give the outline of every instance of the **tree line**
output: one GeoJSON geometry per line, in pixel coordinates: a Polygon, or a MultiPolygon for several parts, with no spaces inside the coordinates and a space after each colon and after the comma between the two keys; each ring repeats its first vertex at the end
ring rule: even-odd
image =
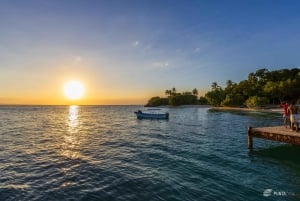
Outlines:
{"type": "Polygon", "coordinates": [[[230,80],[227,81],[225,88],[220,87],[216,82],[213,82],[211,86],[211,90],[205,94],[205,97],[211,105],[218,106],[229,106],[233,107],[240,106],[244,105],[248,107],[257,107],[262,106],[268,104],[277,104],[283,101],[298,101],[300,94],[300,69],[296,68],[290,69],[285,69],[270,71],[265,68],[256,70],[258,71],[253,72],[248,75],[248,79],[240,81],[239,83],[235,83],[230,80]]]}
{"type": "Polygon", "coordinates": [[[168,89],[164,93],[168,96],[164,98],[158,97],[160,96],[153,97],[149,100],[146,106],[172,105],[174,106],[196,104],[209,104],[215,106],[221,106],[238,107],[242,106],[253,107],[259,107],[268,104],[278,104],[283,101],[296,102],[300,97],[300,69],[296,68],[270,71],[266,68],[262,68],[255,71],[256,72],[249,73],[247,79],[243,80],[238,83],[228,80],[225,87],[219,86],[217,82],[213,82],[211,86],[211,90],[206,93],[205,96],[198,99],[198,91],[196,88],[189,92],[178,93],[176,88],[168,89]]]}
{"type": "Polygon", "coordinates": [[[201,104],[207,104],[207,99],[203,97],[200,97],[198,100],[198,91],[195,87],[191,92],[189,91],[188,91],[180,93],[177,92],[176,88],[171,88],[173,89],[169,89],[165,90],[165,93],[167,97],[163,98],[156,96],[151,98],[146,105],[147,106],[153,106],[168,105],[177,106],[182,105],[201,104]]]}

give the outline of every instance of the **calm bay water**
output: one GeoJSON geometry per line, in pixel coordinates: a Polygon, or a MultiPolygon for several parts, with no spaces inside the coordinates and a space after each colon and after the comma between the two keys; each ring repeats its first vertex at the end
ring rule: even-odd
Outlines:
{"type": "Polygon", "coordinates": [[[211,111],[206,108],[169,108],[170,121],[137,120],[132,112],[141,108],[136,106],[23,106],[1,106],[0,111],[0,200],[155,200],[300,200],[300,148],[274,142],[254,139],[254,150],[250,152],[247,148],[247,127],[277,125],[282,123],[280,114],[274,115],[258,113],[224,112],[211,111]],[[262,194],[267,189],[272,189],[272,193],[267,197],[262,194]]]}

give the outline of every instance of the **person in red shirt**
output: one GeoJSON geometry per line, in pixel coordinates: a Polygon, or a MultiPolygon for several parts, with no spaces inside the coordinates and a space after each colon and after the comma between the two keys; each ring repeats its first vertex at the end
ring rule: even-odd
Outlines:
{"type": "MultiPolygon", "coordinates": [[[[287,102],[286,101],[282,103],[281,102],[280,107],[283,108],[283,117],[284,125],[287,129],[287,125],[289,120],[289,113],[288,108],[289,106],[287,102]]],[[[291,125],[290,126],[291,128],[291,125]]]]}

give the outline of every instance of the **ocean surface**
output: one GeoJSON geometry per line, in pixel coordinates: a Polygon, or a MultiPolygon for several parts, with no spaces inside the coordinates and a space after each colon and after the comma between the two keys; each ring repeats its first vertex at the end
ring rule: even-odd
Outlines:
{"type": "Polygon", "coordinates": [[[127,201],[136,200],[149,201],[218,200],[300,200],[300,149],[297,147],[267,140],[254,139],[254,148],[251,152],[247,148],[247,126],[269,126],[282,124],[282,118],[280,114],[267,114],[256,112],[221,112],[199,107],[167,108],[170,115],[170,120],[137,120],[133,112],[143,107],[137,106],[0,106],[0,200],[46,200],[122,200],[127,201]]]}

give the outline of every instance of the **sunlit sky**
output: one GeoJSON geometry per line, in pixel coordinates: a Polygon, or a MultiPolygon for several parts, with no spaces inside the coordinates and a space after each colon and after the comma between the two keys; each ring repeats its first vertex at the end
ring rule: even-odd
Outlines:
{"type": "Polygon", "coordinates": [[[15,0],[2,0],[0,4],[0,104],[70,104],[63,93],[63,85],[70,80],[78,80],[85,86],[85,93],[79,104],[143,104],[154,95],[164,96],[164,90],[174,87],[179,91],[190,91],[196,87],[202,95],[209,90],[213,81],[223,86],[229,79],[236,82],[246,79],[249,73],[261,68],[274,69],[300,67],[299,49],[300,45],[300,1],[250,0],[220,1],[212,0],[135,0],[104,0],[15,0]]]}

